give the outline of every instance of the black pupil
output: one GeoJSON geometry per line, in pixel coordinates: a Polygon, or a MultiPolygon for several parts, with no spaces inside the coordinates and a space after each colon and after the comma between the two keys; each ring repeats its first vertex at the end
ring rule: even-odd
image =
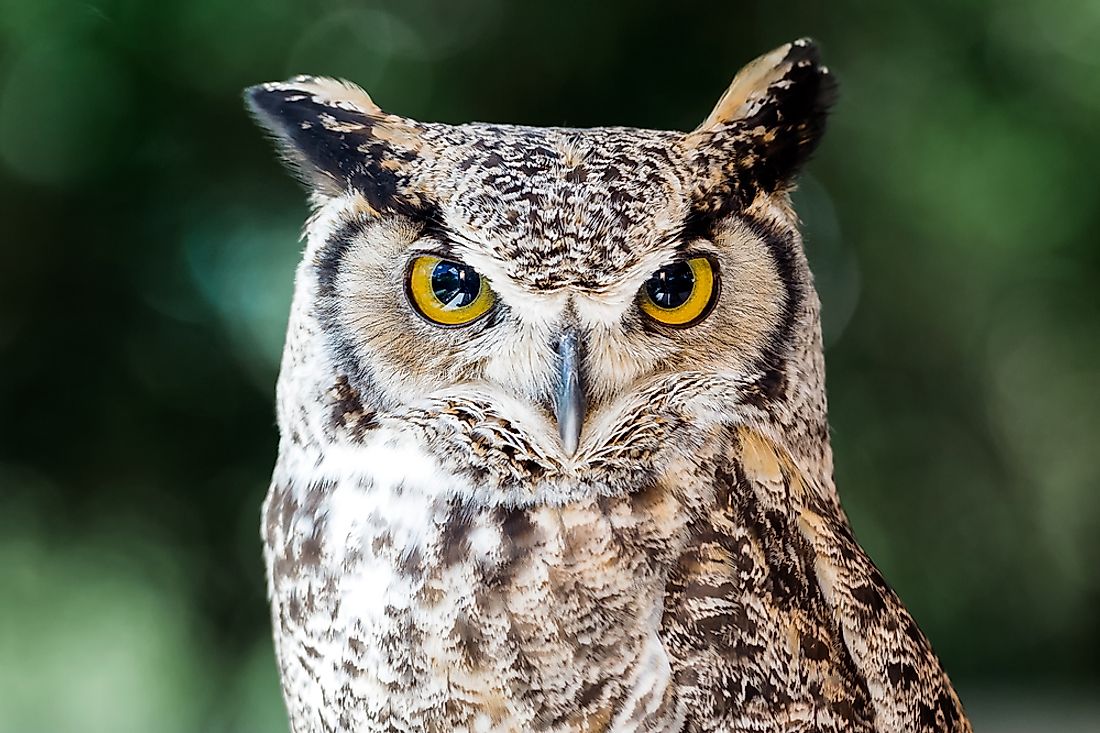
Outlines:
{"type": "Polygon", "coordinates": [[[481,288],[481,278],[472,268],[455,262],[441,261],[434,267],[431,277],[431,286],[435,295],[447,310],[465,307],[472,303],[477,297],[481,288]]]}
{"type": "Polygon", "coordinates": [[[678,262],[659,269],[647,282],[646,289],[647,293],[653,302],[661,308],[670,309],[678,308],[688,301],[694,289],[695,279],[693,271],[687,262],[678,262]]]}

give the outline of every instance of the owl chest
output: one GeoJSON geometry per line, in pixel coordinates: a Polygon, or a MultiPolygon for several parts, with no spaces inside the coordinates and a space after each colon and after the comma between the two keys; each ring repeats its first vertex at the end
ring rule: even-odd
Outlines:
{"type": "Polygon", "coordinates": [[[407,718],[412,725],[460,727],[468,717],[471,727],[487,710],[518,725],[532,725],[582,707],[598,692],[609,704],[639,694],[661,698],[668,666],[656,641],[668,562],[683,529],[674,509],[646,497],[646,512],[639,512],[638,497],[582,499],[556,506],[505,507],[479,505],[459,493],[419,490],[408,483],[361,483],[334,486],[310,508],[302,504],[280,546],[269,547],[274,605],[283,622],[280,658],[285,670],[301,661],[299,673],[324,695],[342,695],[341,709],[365,721],[407,718]]]}

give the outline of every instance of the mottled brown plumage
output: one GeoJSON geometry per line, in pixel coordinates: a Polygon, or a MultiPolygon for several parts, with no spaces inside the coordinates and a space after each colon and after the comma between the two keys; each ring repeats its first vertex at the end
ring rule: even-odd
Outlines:
{"type": "Polygon", "coordinates": [[[263,531],[282,684],[294,731],[970,731],[961,705],[924,636],[852,535],[832,482],[818,304],[787,192],[820,138],[835,85],[810,42],[799,40],[748,65],[701,126],[689,133],[603,128],[585,130],[421,123],[384,113],[362,90],[340,82],[305,77],[249,89],[248,101],[308,184],[316,207],[299,271],[279,388],[280,455],[264,510],[263,531]],[[461,269],[493,292],[492,310],[467,325],[441,327],[412,304],[411,264],[427,254],[461,269]],[[640,308],[653,274],[690,260],[711,262],[716,290],[697,320],[672,328],[640,308]]]}

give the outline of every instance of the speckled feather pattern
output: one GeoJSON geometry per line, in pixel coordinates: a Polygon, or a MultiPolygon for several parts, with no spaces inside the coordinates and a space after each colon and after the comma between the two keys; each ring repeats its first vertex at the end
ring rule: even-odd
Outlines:
{"type": "Polygon", "coordinates": [[[261,523],[281,681],[294,733],[453,731],[667,732],[802,731],[970,731],[959,701],[923,634],[853,536],[832,482],[818,304],[787,192],[821,135],[834,84],[811,43],[800,40],[746,66],[700,129],[686,133],[607,128],[586,130],[422,123],[386,114],[361,90],[340,82],[305,77],[250,89],[250,103],[310,188],[316,209],[307,229],[278,388],[280,452],[261,523]],[[423,251],[461,260],[485,276],[500,300],[491,316],[466,329],[437,329],[411,313],[401,284],[410,258],[423,251]],[[636,293],[650,273],[673,259],[702,251],[722,267],[722,292],[712,314],[696,327],[674,331],[653,326],[639,312],[636,293]],[[555,365],[553,337],[567,325],[583,335],[589,411],[576,453],[562,451],[548,402],[555,365]]]}

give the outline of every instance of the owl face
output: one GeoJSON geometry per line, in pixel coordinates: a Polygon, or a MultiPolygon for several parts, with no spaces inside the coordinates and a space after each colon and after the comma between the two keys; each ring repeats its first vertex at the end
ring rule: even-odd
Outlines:
{"type": "Polygon", "coordinates": [[[326,360],[379,410],[390,413],[467,401],[500,411],[518,438],[552,460],[577,462],[623,434],[624,422],[657,421],[670,406],[721,394],[711,410],[736,411],[740,405],[756,405],[789,371],[791,336],[810,284],[786,191],[820,135],[833,84],[809,45],[797,41],[747,66],[702,126],[689,134],[608,127],[582,130],[473,124],[457,126],[421,123],[383,113],[363,91],[333,80],[304,78],[252,88],[247,96],[257,116],[276,134],[318,203],[303,271],[316,280],[311,306],[322,333],[326,360]]]}

